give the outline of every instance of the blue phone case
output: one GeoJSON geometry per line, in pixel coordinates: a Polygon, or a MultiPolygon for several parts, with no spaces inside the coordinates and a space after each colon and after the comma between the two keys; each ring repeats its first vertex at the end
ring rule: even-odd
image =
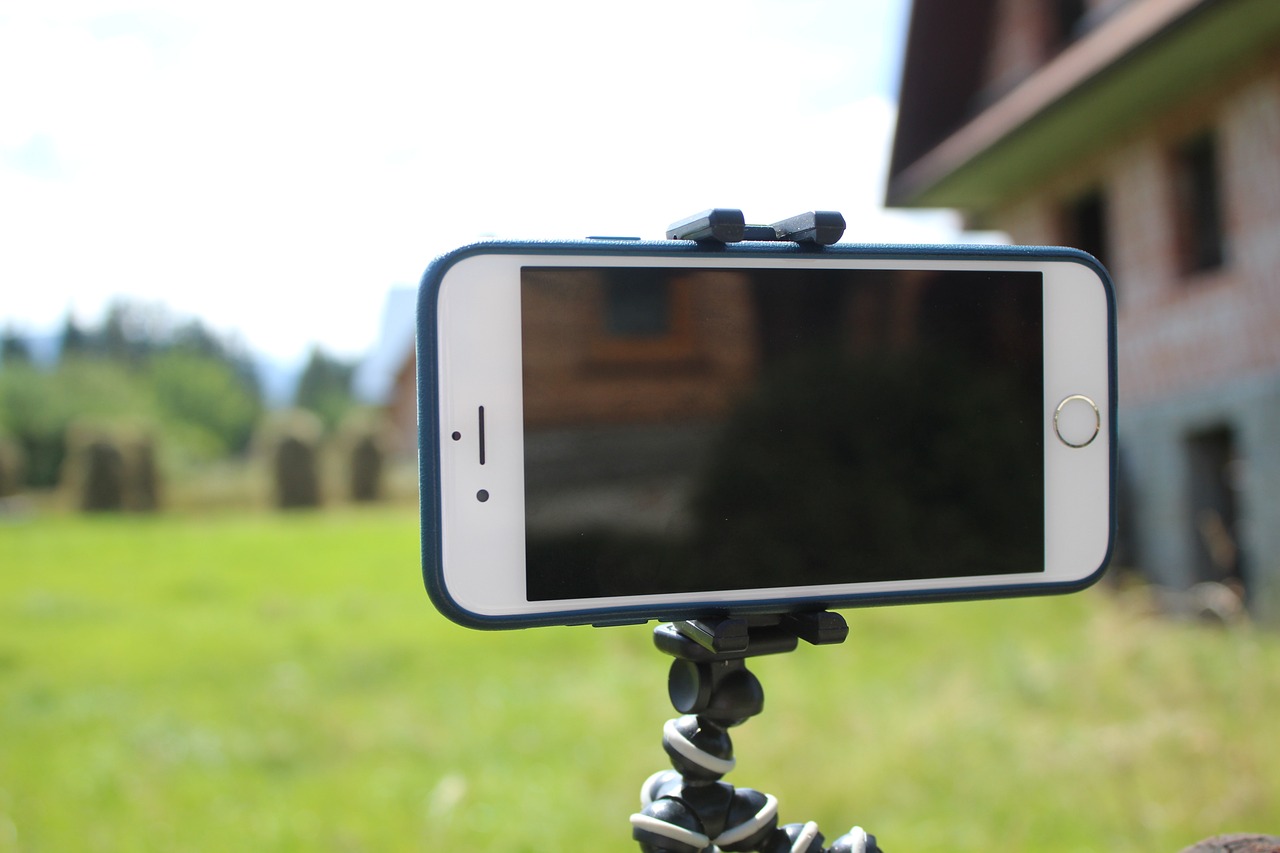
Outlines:
{"type": "Polygon", "coordinates": [[[761,613],[779,613],[935,601],[984,599],[1074,592],[1092,585],[1104,573],[1114,547],[1116,523],[1117,406],[1115,294],[1109,274],[1099,261],[1083,251],[1066,247],[975,245],[845,244],[819,247],[790,243],[749,242],[711,245],[679,240],[645,241],[618,239],[593,239],[582,241],[481,242],[457,248],[435,259],[425,271],[418,290],[416,342],[422,571],[426,589],[435,607],[455,623],[478,629],[508,629],[552,625],[588,624],[598,626],[761,613]],[[1095,269],[1105,285],[1108,322],[1110,526],[1106,557],[1094,573],[1079,582],[970,588],[940,588],[918,593],[861,594],[848,598],[813,597],[757,602],[716,602],[664,607],[612,607],[585,611],[549,612],[531,616],[488,616],[469,611],[453,600],[444,582],[441,545],[441,509],[439,405],[437,374],[439,288],[447,271],[462,259],[481,254],[680,257],[713,255],[770,258],[806,256],[858,259],[992,261],[1025,260],[1070,261],[1095,269]]]}

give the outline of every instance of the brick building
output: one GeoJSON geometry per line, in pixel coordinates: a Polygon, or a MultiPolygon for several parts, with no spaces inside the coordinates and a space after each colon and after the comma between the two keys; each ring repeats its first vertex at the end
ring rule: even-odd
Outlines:
{"type": "Polygon", "coordinates": [[[972,227],[1005,230],[1016,243],[1076,245],[1098,255],[1114,274],[1118,309],[1121,464],[1121,558],[1157,582],[1181,589],[1212,580],[1240,589],[1254,614],[1280,621],[1280,3],[1275,0],[916,0],[911,21],[887,194],[890,206],[957,208],[972,227]]]}

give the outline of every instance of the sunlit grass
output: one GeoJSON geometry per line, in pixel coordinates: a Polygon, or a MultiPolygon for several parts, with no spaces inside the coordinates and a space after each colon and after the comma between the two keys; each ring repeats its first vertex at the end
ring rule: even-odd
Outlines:
{"type": "MultiPolygon", "coordinates": [[[[651,646],[648,627],[482,633],[456,627],[436,615],[420,587],[416,520],[411,511],[350,511],[280,516],[223,515],[146,518],[42,518],[0,525],[0,851],[317,851],[634,849],[627,822],[643,778],[663,765],[660,724],[673,713],[665,696],[666,659],[651,646]]],[[[778,794],[784,820],[818,820],[830,838],[860,822],[893,850],[1175,851],[1201,837],[1231,830],[1277,830],[1280,809],[1280,637],[1248,628],[1225,631],[1157,620],[1108,591],[1072,597],[849,611],[849,642],[752,662],[766,689],[766,712],[733,732],[740,764],[729,781],[778,794]]]]}

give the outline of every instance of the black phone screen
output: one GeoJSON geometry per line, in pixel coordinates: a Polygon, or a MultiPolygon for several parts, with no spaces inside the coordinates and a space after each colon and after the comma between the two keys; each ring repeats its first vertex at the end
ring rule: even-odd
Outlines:
{"type": "Polygon", "coordinates": [[[1041,273],[1020,271],[525,267],[521,279],[528,599],[544,600],[1036,572],[1044,568],[1043,302],[1041,273]]]}

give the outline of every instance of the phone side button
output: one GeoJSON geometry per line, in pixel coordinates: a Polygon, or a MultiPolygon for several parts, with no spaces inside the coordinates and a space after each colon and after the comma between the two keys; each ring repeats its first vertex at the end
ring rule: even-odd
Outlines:
{"type": "Polygon", "coordinates": [[[641,618],[642,619],[627,619],[609,620],[591,623],[591,627],[596,628],[617,627],[621,626],[638,625],[646,624],[650,620],[641,618]]]}
{"type": "Polygon", "coordinates": [[[1081,448],[1091,444],[1100,431],[1101,423],[1099,410],[1093,400],[1083,395],[1072,395],[1063,399],[1055,409],[1053,421],[1055,432],[1060,440],[1066,445],[1073,448],[1081,448]]]}

